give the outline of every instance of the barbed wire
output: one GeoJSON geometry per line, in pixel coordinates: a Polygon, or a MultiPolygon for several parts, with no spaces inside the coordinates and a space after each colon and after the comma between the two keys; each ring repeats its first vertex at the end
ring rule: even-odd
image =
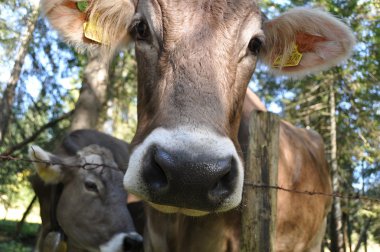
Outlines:
{"type": "Polygon", "coordinates": [[[30,163],[38,163],[48,165],[58,165],[71,168],[81,168],[87,170],[94,170],[98,168],[107,168],[121,171],[123,170],[118,167],[112,166],[105,164],[101,164],[85,162],[81,164],[78,164],[72,165],[60,162],[56,162],[48,160],[43,160],[37,157],[34,152],[34,157],[35,159],[22,158],[6,155],[0,155],[0,160],[9,161],[18,161],[30,163]]]}
{"type": "Polygon", "coordinates": [[[244,185],[246,185],[251,186],[255,188],[272,189],[284,191],[291,193],[301,194],[305,195],[314,196],[320,196],[338,198],[349,200],[359,200],[373,202],[379,204],[380,204],[380,199],[371,197],[364,196],[360,196],[359,193],[353,194],[344,195],[339,193],[328,193],[312,191],[304,190],[304,191],[292,189],[290,189],[279,186],[260,184],[251,183],[249,182],[245,182],[244,185]]]}
{"type": "MultiPolygon", "coordinates": [[[[362,196],[358,193],[345,195],[338,193],[328,193],[313,191],[303,190],[299,190],[291,189],[276,185],[259,184],[250,182],[244,182],[244,185],[253,187],[254,188],[270,189],[279,190],[287,192],[312,196],[321,196],[328,197],[339,198],[347,200],[357,200],[370,202],[380,204],[380,198],[376,198],[364,196],[362,196]]],[[[48,165],[61,165],[67,167],[71,167],[82,168],[87,170],[91,169],[95,169],[101,167],[105,167],[113,169],[117,169],[117,168],[103,164],[90,163],[86,163],[79,165],[70,165],[58,162],[55,162],[47,160],[42,160],[35,156],[36,160],[29,159],[16,157],[5,155],[0,155],[0,160],[11,161],[18,161],[32,163],[40,163],[48,165]]]]}

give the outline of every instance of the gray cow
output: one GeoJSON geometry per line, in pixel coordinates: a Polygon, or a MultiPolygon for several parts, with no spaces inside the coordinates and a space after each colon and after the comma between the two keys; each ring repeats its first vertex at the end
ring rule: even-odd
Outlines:
{"type": "Polygon", "coordinates": [[[126,205],[127,194],[123,188],[123,177],[128,159],[128,144],[111,136],[92,130],[80,130],[71,133],[65,137],[55,154],[47,152],[37,146],[31,146],[30,151],[30,157],[36,161],[35,165],[37,173],[30,178],[34,190],[39,200],[41,208],[42,227],[37,244],[37,251],[43,252],[64,251],[74,252],[81,251],[100,251],[104,252],[131,251],[137,251],[141,249],[142,237],[135,230],[133,221],[126,205]],[[39,162],[44,160],[52,163],[39,162]]]}

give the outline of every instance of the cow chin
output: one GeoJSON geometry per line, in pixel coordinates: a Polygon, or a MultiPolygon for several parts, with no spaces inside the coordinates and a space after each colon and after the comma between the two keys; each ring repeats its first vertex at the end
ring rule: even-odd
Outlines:
{"type": "Polygon", "coordinates": [[[232,141],[228,138],[219,135],[212,131],[196,129],[189,127],[180,127],[175,129],[157,128],[148,135],[143,142],[135,147],[130,157],[127,171],[124,180],[124,186],[128,192],[136,195],[146,201],[151,202],[151,205],[162,212],[171,213],[175,212],[193,216],[198,216],[213,212],[223,212],[235,208],[240,204],[243,187],[243,164],[232,141]]]}
{"type": "Polygon", "coordinates": [[[197,217],[205,216],[206,215],[210,213],[208,212],[191,209],[181,208],[163,205],[156,204],[151,202],[149,202],[149,205],[161,212],[169,214],[173,214],[178,213],[183,214],[188,216],[197,217]]]}

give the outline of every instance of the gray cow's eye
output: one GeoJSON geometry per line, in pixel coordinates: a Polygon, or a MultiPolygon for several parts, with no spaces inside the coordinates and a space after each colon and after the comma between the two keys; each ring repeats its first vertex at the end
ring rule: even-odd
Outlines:
{"type": "Polygon", "coordinates": [[[85,181],[84,186],[85,184],[85,188],[89,191],[97,193],[99,192],[96,183],[89,181],[85,181]]]}

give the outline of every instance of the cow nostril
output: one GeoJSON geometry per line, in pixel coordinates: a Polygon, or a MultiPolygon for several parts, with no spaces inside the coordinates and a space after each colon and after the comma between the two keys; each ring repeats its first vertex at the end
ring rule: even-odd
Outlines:
{"type": "Polygon", "coordinates": [[[214,184],[212,188],[209,192],[209,199],[213,201],[219,201],[225,197],[229,194],[228,184],[230,180],[231,172],[229,172],[223,176],[222,179],[221,179],[214,184]]]}
{"type": "Polygon", "coordinates": [[[154,159],[152,161],[152,170],[153,174],[151,175],[155,177],[155,179],[151,185],[153,189],[157,189],[156,190],[165,188],[166,186],[167,188],[168,182],[167,176],[165,173],[162,165],[158,162],[156,157],[154,157],[154,159]]]}
{"type": "Polygon", "coordinates": [[[142,248],[143,242],[143,238],[138,234],[134,232],[130,233],[129,233],[124,237],[123,244],[123,251],[126,252],[134,251],[138,251],[142,248]]]}
{"type": "Polygon", "coordinates": [[[151,155],[151,156],[143,171],[144,175],[143,175],[151,190],[155,191],[156,192],[161,192],[165,190],[168,186],[168,176],[165,172],[168,161],[166,161],[167,157],[167,156],[166,152],[162,151],[161,151],[157,148],[152,148],[151,155]]]}
{"type": "Polygon", "coordinates": [[[228,194],[228,192],[227,187],[226,189],[221,181],[218,181],[209,192],[209,199],[216,201],[221,200],[224,196],[228,194]]]}
{"type": "Polygon", "coordinates": [[[231,192],[233,188],[235,179],[237,173],[236,168],[236,163],[235,161],[232,157],[231,159],[225,160],[219,165],[219,169],[221,172],[218,179],[213,185],[209,191],[208,194],[209,199],[214,202],[218,202],[229,195],[231,192]]]}
{"type": "Polygon", "coordinates": [[[128,242],[125,240],[124,239],[123,246],[123,251],[126,252],[133,250],[132,249],[132,245],[128,242]]]}

